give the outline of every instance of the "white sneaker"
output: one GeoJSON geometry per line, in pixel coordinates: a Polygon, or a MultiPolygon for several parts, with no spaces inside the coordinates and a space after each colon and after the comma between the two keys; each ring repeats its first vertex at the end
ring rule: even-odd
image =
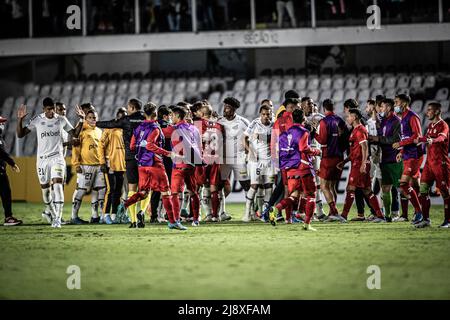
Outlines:
{"type": "Polygon", "coordinates": [[[231,220],[232,217],[225,212],[223,212],[220,217],[221,219],[221,221],[226,221],[231,220]]]}
{"type": "Polygon", "coordinates": [[[332,222],[341,221],[340,216],[338,215],[329,215],[326,220],[323,221],[328,222],[332,222]]]}
{"type": "Polygon", "coordinates": [[[51,224],[53,219],[52,218],[51,214],[44,211],[41,215],[43,219],[44,219],[50,224],[51,224]]]}
{"type": "Polygon", "coordinates": [[[396,222],[405,222],[409,221],[408,219],[400,216],[400,217],[393,218],[393,221],[396,222]]]}
{"type": "Polygon", "coordinates": [[[194,227],[199,227],[200,226],[199,221],[193,221],[191,225],[194,227]]]}
{"type": "Polygon", "coordinates": [[[204,221],[207,222],[212,222],[213,217],[211,215],[207,215],[204,221]]]}
{"type": "Polygon", "coordinates": [[[245,222],[249,222],[251,221],[251,217],[247,214],[244,214],[243,218],[242,216],[242,221],[245,222]]]}
{"type": "Polygon", "coordinates": [[[54,228],[61,228],[61,222],[58,220],[56,219],[53,221],[51,226],[54,228]]]}
{"type": "Polygon", "coordinates": [[[219,219],[216,217],[212,217],[211,220],[211,222],[219,222],[219,219]]]}
{"type": "Polygon", "coordinates": [[[423,220],[420,222],[414,225],[414,227],[418,228],[422,228],[431,227],[431,222],[428,218],[427,220],[423,220]]]}

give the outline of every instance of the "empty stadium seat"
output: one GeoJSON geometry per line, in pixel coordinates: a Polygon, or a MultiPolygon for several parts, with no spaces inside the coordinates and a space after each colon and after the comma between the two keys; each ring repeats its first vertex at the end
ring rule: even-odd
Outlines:
{"type": "Polygon", "coordinates": [[[319,99],[319,90],[312,90],[310,91],[309,91],[307,96],[309,97],[315,101],[319,99]]]}
{"type": "Polygon", "coordinates": [[[447,88],[441,88],[436,92],[435,99],[438,100],[445,100],[449,98],[449,89],[447,88]]]}
{"type": "Polygon", "coordinates": [[[314,76],[312,77],[308,77],[307,82],[307,89],[311,91],[313,90],[317,90],[319,87],[319,78],[318,78],[314,76]]]}
{"type": "Polygon", "coordinates": [[[387,89],[393,89],[397,86],[396,85],[397,80],[395,76],[388,76],[384,81],[384,88],[387,89]]]}
{"type": "Polygon", "coordinates": [[[421,100],[416,100],[412,102],[411,106],[410,106],[413,111],[419,114],[422,112],[423,106],[423,101],[421,100]]]}
{"type": "Polygon", "coordinates": [[[371,98],[370,93],[370,89],[366,88],[367,89],[360,90],[358,96],[358,101],[362,101],[366,102],[371,98]]]}
{"type": "Polygon", "coordinates": [[[85,87],[83,83],[78,83],[78,82],[73,85],[72,94],[73,95],[79,96],[83,95],[83,90],[86,90],[87,92],[87,87],[85,87]]]}
{"type": "Polygon", "coordinates": [[[272,91],[279,90],[283,89],[282,88],[283,83],[281,79],[273,79],[271,82],[270,88],[268,88],[272,91]]]}
{"type": "Polygon", "coordinates": [[[444,100],[440,101],[441,104],[441,108],[442,112],[450,112],[449,108],[450,102],[449,100],[444,100]]]}
{"type": "MultiPolygon", "coordinates": [[[[106,91],[106,83],[102,82],[100,82],[95,85],[95,89],[94,94],[97,95],[103,95],[106,91]]],[[[85,94],[87,93],[85,90],[85,94]]],[[[110,93],[111,94],[115,92],[110,93]]]]}
{"type": "Polygon", "coordinates": [[[259,82],[257,91],[269,91],[271,83],[270,79],[261,79],[259,82]]]}
{"type": "Polygon", "coordinates": [[[50,95],[51,87],[49,85],[45,85],[40,88],[40,93],[39,91],[40,96],[46,96],[50,95]]]}
{"type": "Polygon", "coordinates": [[[403,75],[399,77],[397,83],[397,88],[402,88],[400,89],[407,88],[409,85],[410,80],[409,76],[405,75],[403,75]]]}
{"type": "Polygon", "coordinates": [[[306,89],[306,85],[307,83],[306,79],[302,77],[303,78],[299,78],[296,80],[295,89],[295,90],[299,91],[300,90],[304,90],[306,89]]]}
{"type": "Polygon", "coordinates": [[[281,92],[278,90],[275,90],[271,91],[269,98],[273,103],[281,101],[283,98],[281,92]]]}
{"type": "Polygon", "coordinates": [[[422,88],[422,84],[423,80],[422,76],[418,75],[416,75],[411,79],[410,88],[413,89],[418,90],[422,88]]]}
{"type": "Polygon", "coordinates": [[[348,76],[346,80],[345,81],[345,89],[355,89],[357,86],[357,80],[356,76],[348,76]]]}
{"type": "Polygon", "coordinates": [[[192,93],[193,93],[197,92],[199,85],[199,84],[198,80],[192,79],[187,81],[186,91],[192,93]]]}
{"type": "Polygon", "coordinates": [[[128,92],[129,94],[133,94],[134,95],[139,93],[140,86],[140,82],[135,80],[134,80],[129,83],[128,92]]]}
{"type": "Polygon", "coordinates": [[[284,92],[288,90],[291,90],[295,88],[295,84],[296,84],[294,79],[292,78],[287,78],[289,79],[284,79],[283,82],[282,89],[284,92]]]}
{"type": "Polygon", "coordinates": [[[151,93],[158,93],[162,91],[163,89],[163,84],[162,80],[155,80],[152,82],[151,89],[151,93]]]}
{"type": "Polygon", "coordinates": [[[425,79],[423,84],[423,88],[427,89],[428,88],[434,88],[436,84],[436,79],[434,75],[428,75],[425,79]]]}
{"type": "Polygon", "coordinates": [[[246,80],[241,79],[237,81],[234,84],[233,91],[244,91],[246,87],[246,80]]]}
{"type": "Polygon", "coordinates": [[[390,89],[386,91],[385,92],[385,96],[388,97],[395,97],[396,93],[397,95],[397,91],[394,87],[394,89],[390,89]]]}
{"type": "Polygon", "coordinates": [[[255,91],[257,90],[258,82],[256,79],[252,79],[248,81],[246,85],[246,91],[255,91]]]}
{"type": "Polygon", "coordinates": [[[324,77],[326,78],[322,78],[320,82],[320,89],[323,90],[330,90],[331,88],[332,83],[332,79],[329,77],[324,77]]]}
{"type": "Polygon", "coordinates": [[[184,80],[180,80],[176,82],[175,87],[175,92],[183,92],[185,91],[187,86],[187,82],[184,80]]]}
{"type": "Polygon", "coordinates": [[[106,94],[115,94],[117,92],[118,84],[116,81],[111,81],[107,83],[106,88],[106,94]]]}
{"type": "Polygon", "coordinates": [[[332,99],[334,102],[339,101],[343,101],[344,99],[344,90],[342,89],[338,89],[333,92],[332,99]]]}
{"type": "Polygon", "coordinates": [[[251,92],[247,92],[247,94],[245,96],[244,102],[247,103],[252,103],[256,102],[257,94],[257,92],[255,91],[249,91],[251,92]]]}
{"type": "Polygon", "coordinates": [[[139,93],[142,94],[150,94],[152,91],[152,85],[150,81],[143,81],[140,85],[139,89],[139,93]]]}
{"type": "Polygon", "coordinates": [[[375,89],[379,89],[383,88],[383,77],[379,76],[375,76],[374,78],[373,76],[371,83],[370,88],[375,89]]]}
{"type": "Polygon", "coordinates": [[[37,85],[33,83],[28,83],[24,85],[24,93],[26,96],[37,95],[39,94],[39,85],[37,85]]]}
{"type": "Polygon", "coordinates": [[[117,93],[123,95],[128,93],[129,83],[127,80],[124,80],[120,81],[117,87],[117,93]]]}
{"type": "Polygon", "coordinates": [[[361,77],[358,83],[358,89],[362,90],[367,89],[370,87],[371,80],[368,76],[364,76],[362,77],[361,77]]]}
{"type": "Polygon", "coordinates": [[[330,99],[332,96],[332,90],[322,90],[320,93],[319,97],[319,101],[323,102],[326,99],[330,99]]]}

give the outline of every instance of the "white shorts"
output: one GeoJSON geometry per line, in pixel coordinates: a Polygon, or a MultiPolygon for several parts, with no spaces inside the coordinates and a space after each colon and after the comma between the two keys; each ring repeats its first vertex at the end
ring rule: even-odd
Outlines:
{"type": "Polygon", "coordinates": [[[38,178],[41,185],[51,183],[52,179],[64,179],[66,172],[66,163],[64,158],[58,155],[48,158],[42,158],[38,157],[36,165],[38,178]]]}
{"type": "Polygon", "coordinates": [[[317,173],[320,168],[320,158],[318,157],[313,157],[313,162],[312,160],[313,167],[316,173],[315,178],[316,186],[320,186],[320,178],[318,174],[317,173]]]}
{"type": "Polygon", "coordinates": [[[383,178],[381,176],[381,172],[380,165],[377,163],[372,163],[371,166],[370,172],[370,176],[373,180],[373,178],[379,179],[383,178]]]}
{"type": "Polygon", "coordinates": [[[231,174],[231,172],[233,172],[235,181],[244,181],[249,180],[249,178],[246,164],[221,164],[220,168],[221,176],[221,180],[225,180],[229,178],[231,174]]]}
{"type": "Polygon", "coordinates": [[[77,182],[78,188],[82,189],[86,189],[88,191],[94,188],[102,188],[106,187],[104,175],[101,171],[99,166],[81,165],[82,173],[77,173],[77,182]]]}
{"type": "Polygon", "coordinates": [[[262,161],[256,162],[250,161],[248,164],[248,168],[251,184],[270,184],[274,183],[275,179],[275,170],[270,159],[267,161],[262,161]]]}

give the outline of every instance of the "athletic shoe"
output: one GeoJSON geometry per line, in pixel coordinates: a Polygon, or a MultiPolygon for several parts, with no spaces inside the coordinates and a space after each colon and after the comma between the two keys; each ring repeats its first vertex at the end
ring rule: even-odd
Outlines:
{"type": "Polygon", "coordinates": [[[15,218],[11,216],[7,218],[6,217],[4,224],[2,225],[7,226],[15,226],[19,225],[23,223],[23,221],[15,218]]]}
{"type": "Polygon", "coordinates": [[[212,215],[207,215],[204,221],[207,222],[212,222],[212,215]]]}
{"type": "Polygon", "coordinates": [[[269,215],[270,212],[272,208],[269,206],[265,204],[261,215],[261,218],[265,220],[262,221],[268,221],[269,215]]]}
{"type": "Polygon", "coordinates": [[[431,223],[430,219],[423,219],[423,220],[415,224],[414,227],[418,228],[422,228],[431,227],[431,223]]]}
{"type": "Polygon", "coordinates": [[[443,223],[438,227],[440,228],[450,228],[450,223],[446,218],[443,223]]]}
{"type": "Polygon", "coordinates": [[[232,217],[225,212],[223,212],[220,217],[220,220],[223,221],[227,221],[232,219],[232,217]]]}
{"type": "Polygon", "coordinates": [[[249,222],[251,221],[251,217],[249,215],[245,214],[244,215],[241,220],[244,222],[249,222]]]}
{"type": "Polygon", "coordinates": [[[159,222],[158,221],[157,217],[151,217],[149,221],[150,224],[155,223],[159,222]]]}
{"type": "Polygon", "coordinates": [[[51,226],[54,228],[61,228],[61,222],[58,220],[56,219],[53,221],[51,226]]]}
{"type": "Polygon", "coordinates": [[[303,223],[304,221],[301,216],[300,214],[295,214],[297,215],[293,215],[292,219],[291,217],[291,222],[294,223],[303,223]]]}
{"type": "Polygon", "coordinates": [[[314,228],[310,225],[312,224],[304,224],[303,227],[304,230],[309,231],[316,231],[318,230],[314,228]]]}
{"type": "Polygon", "coordinates": [[[182,222],[176,222],[177,229],[182,230],[187,230],[187,227],[184,226],[180,223],[182,222]]]}
{"type": "Polygon", "coordinates": [[[373,223],[386,223],[386,220],[383,218],[376,217],[376,218],[370,221],[373,223]]]}
{"type": "Polygon", "coordinates": [[[188,218],[189,216],[189,211],[188,213],[187,209],[181,209],[180,212],[180,217],[188,218]]]}
{"type": "Polygon", "coordinates": [[[414,225],[422,221],[423,219],[422,213],[420,212],[416,212],[418,213],[415,213],[414,217],[411,223],[414,225]]]}
{"type": "Polygon", "coordinates": [[[386,215],[385,219],[387,220],[385,221],[389,223],[392,222],[393,218],[392,220],[392,217],[387,217],[386,215]]]}
{"type": "Polygon", "coordinates": [[[343,215],[338,215],[338,218],[341,223],[347,223],[348,222],[346,217],[341,216],[343,215]]]}
{"type": "Polygon", "coordinates": [[[72,224],[79,225],[84,224],[88,224],[88,222],[78,217],[77,217],[73,219],[71,219],[70,223],[72,224]]]}
{"type": "Polygon", "coordinates": [[[129,227],[130,228],[136,228],[137,227],[136,222],[132,222],[129,227]]]}
{"type": "Polygon", "coordinates": [[[105,215],[105,217],[104,222],[109,225],[113,224],[113,222],[110,216],[111,215],[105,215]]]}
{"type": "Polygon", "coordinates": [[[61,220],[61,225],[66,225],[70,224],[70,221],[65,221],[63,218],[59,219],[61,220]]]}
{"type": "Polygon", "coordinates": [[[287,224],[293,224],[293,220],[291,217],[290,219],[286,219],[285,222],[287,224]]]}
{"type": "Polygon", "coordinates": [[[277,222],[283,222],[285,220],[282,214],[281,213],[281,212],[277,214],[276,219],[277,222]]]}
{"type": "Polygon", "coordinates": [[[101,215],[100,219],[99,224],[104,224],[105,222],[104,223],[104,219],[101,215]]]}
{"type": "Polygon", "coordinates": [[[192,224],[193,227],[199,227],[200,226],[199,221],[193,221],[192,224]]]}
{"type": "Polygon", "coordinates": [[[95,219],[95,217],[91,217],[90,222],[92,224],[99,224],[100,222],[100,217],[96,217],[95,219]]]}
{"type": "Polygon", "coordinates": [[[376,219],[377,218],[376,215],[372,214],[370,214],[367,219],[369,222],[370,222],[376,219]]]}
{"type": "Polygon", "coordinates": [[[327,219],[323,222],[332,222],[341,221],[340,216],[341,215],[328,215],[327,219]]]}
{"type": "Polygon", "coordinates": [[[395,219],[395,218],[400,216],[399,211],[392,211],[391,214],[392,214],[392,218],[395,219]]]}
{"type": "Polygon", "coordinates": [[[277,220],[275,214],[274,210],[273,212],[272,210],[269,214],[269,222],[270,222],[272,226],[276,226],[277,220]]]}
{"type": "Polygon", "coordinates": [[[409,221],[408,218],[406,218],[401,216],[399,217],[393,218],[393,222],[407,222],[409,221]]]}
{"type": "Polygon", "coordinates": [[[328,217],[323,213],[319,214],[314,217],[319,221],[323,221],[328,217]]]}
{"type": "Polygon", "coordinates": [[[145,217],[143,212],[141,211],[140,210],[137,214],[137,221],[138,219],[137,226],[139,228],[144,228],[145,226],[145,220],[144,222],[145,217]]]}
{"type": "Polygon", "coordinates": [[[359,216],[359,215],[356,217],[351,219],[350,221],[355,222],[361,222],[366,220],[367,219],[363,216],[359,216]]]}
{"type": "Polygon", "coordinates": [[[211,222],[219,222],[220,221],[219,218],[215,217],[212,217],[211,220],[211,222]]]}
{"type": "Polygon", "coordinates": [[[52,218],[51,214],[47,212],[43,211],[41,215],[43,219],[44,218],[49,224],[51,224],[53,219],[52,218]]]}
{"type": "Polygon", "coordinates": [[[182,224],[177,222],[173,223],[170,223],[170,221],[168,224],[168,228],[171,229],[182,230],[186,230],[187,228],[182,225],[180,225],[182,224]]]}

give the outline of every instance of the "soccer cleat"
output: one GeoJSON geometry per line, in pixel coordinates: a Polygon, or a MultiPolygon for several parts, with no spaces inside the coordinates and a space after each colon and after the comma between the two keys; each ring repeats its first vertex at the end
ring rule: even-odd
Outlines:
{"type": "Polygon", "coordinates": [[[291,217],[290,219],[286,219],[285,222],[287,224],[293,224],[293,220],[291,217]]]}
{"type": "Polygon", "coordinates": [[[178,222],[172,223],[169,222],[168,224],[168,228],[171,229],[183,230],[187,230],[187,228],[182,225],[182,224],[178,222]]]}
{"type": "Polygon", "coordinates": [[[51,227],[56,228],[61,228],[61,222],[59,220],[55,219],[52,223],[51,227]]]}
{"type": "Polygon", "coordinates": [[[193,221],[192,224],[193,227],[199,227],[200,226],[199,221],[193,221]]]}
{"type": "Polygon", "coordinates": [[[450,223],[446,218],[443,223],[438,227],[440,228],[450,228],[450,223]]]}
{"type": "Polygon", "coordinates": [[[386,216],[385,218],[387,223],[388,221],[389,223],[393,221],[392,217],[390,217],[386,216]]]}
{"type": "Polygon", "coordinates": [[[400,216],[399,211],[392,211],[392,218],[395,219],[395,218],[400,216]]]}
{"type": "Polygon", "coordinates": [[[211,220],[211,222],[219,222],[220,221],[218,217],[212,217],[211,220]]]}
{"type": "Polygon", "coordinates": [[[367,219],[363,216],[359,216],[359,215],[356,217],[351,219],[350,221],[355,222],[361,222],[366,220],[367,219]]]}
{"type": "Polygon", "coordinates": [[[296,214],[292,216],[291,221],[293,223],[303,223],[304,221],[301,216],[300,214],[296,214]]]}
{"type": "Polygon", "coordinates": [[[328,217],[323,213],[319,214],[314,217],[319,221],[323,221],[328,217]]]}
{"type": "Polygon", "coordinates": [[[96,217],[95,219],[95,217],[91,217],[90,222],[92,224],[99,224],[100,222],[100,217],[96,217]]]}
{"type": "Polygon", "coordinates": [[[208,215],[206,216],[204,221],[207,222],[212,222],[212,215],[208,215]]]}
{"type": "Polygon", "coordinates": [[[145,226],[145,220],[144,222],[145,217],[142,211],[139,211],[137,214],[137,221],[138,219],[137,226],[139,228],[144,228],[145,226]]]}
{"type": "Polygon", "coordinates": [[[181,224],[182,223],[178,221],[177,223],[176,221],[176,226],[178,230],[187,230],[187,227],[186,227],[181,224]]]}
{"type": "Polygon", "coordinates": [[[104,222],[109,225],[113,224],[113,222],[110,216],[111,215],[105,215],[105,217],[104,222]]]}
{"type": "Polygon", "coordinates": [[[370,222],[376,219],[376,215],[372,214],[370,214],[367,219],[369,222],[370,222]]]}
{"type": "Polygon", "coordinates": [[[262,221],[267,221],[269,217],[269,214],[272,209],[272,207],[271,207],[266,204],[264,204],[264,206],[261,216],[262,219],[265,219],[262,221]]]}
{"type": "Polygon", "coordinates": [[[19,225],[23,223],[23,221],[15,218],[11,216],[7,218],[6,217],[4,224],[2,225],[7,226],[15,226],[19,225]]]}
{"type": "Polygon", "coordinates": [[[369,222],[376,223],[386,223],[386,220],[383,218],[375,217],[377,218],[375,218],[369,222]]]}
{"type": "Polygon", "coordinates": [[[418,228],[422,228],[431,227],[431,223],[430,219],[423,219],[423,220],[415,224],[414,227],[418,228]]]}
{"type": "Polygon", "coordinates": [[[397,217],[393,219],[393,222],[407,222],[409,221],[408,218],[400,216],[401,217],[397,217]]]}
{"type": "Polygon", "coordinates": [[[276,217],[276,221],[279,222],[283,222],[285,220],[281,212],[279,212],[276,217]]]}
{"type": "Polygon", "coordinates": [[[413,219],[411,223],[414,225],[422,221],[423,219],[422,213],[420,212],[416,212],[413,219]]]}
{"type": "Polygon", "coordinates": [[[316,231],[318,230],[314,228],[310,225],[312,224],[304,224],[303,229],[307,231],[316,231]]]}
{"type": "Polygon", "coordinates": [[[273,212],[272,210],[269,214],[269,222],[270,222],[272,226],[276,226],[277,220],[275,214],[274,210],[273,212]]]}
{"type": "Polygon", "coordinates": [[[61,225],[66,225],[70,224],[70,221],[67,221],[62,218],[61,219],[61,225]]]}
{"type": "Polygon", "coordinates": [[[88,222],[78,217],[71,219],[70,224],[80,225],[83,224],[88,224],[88,222]]]}
{"type": "Polygon", "coordinates": [[[332,222],[341,221],[340,216],[338,215],[332,215],[330,214],[324,222],[332,222]]]}
{"type": "Polygon", "coordinates": [[[227,221],[232,219],[232,217],[225,212],[223,212],[220,217],[220,220],[223,221],[227,221]]]}
{"type": "Polygon", "coordinates": [[[50,224],[51,224],[53,219],[52,218],[51,214],[47,212],[43,211],[41,215],[43,219],[44,219],[50,224]]]}
{"type": "Polygon", "coordinates": [[[132,222],[129,227],[130,228],[136,228],[137,226],[136,227],[136,222],[132,222]]]}
{"type": "Polygon", "coordinates": [[[348,222],[346,217],[342,216],[343,215],[338,215],[339,222],[343,223],[347,223],[348,222]]]}

